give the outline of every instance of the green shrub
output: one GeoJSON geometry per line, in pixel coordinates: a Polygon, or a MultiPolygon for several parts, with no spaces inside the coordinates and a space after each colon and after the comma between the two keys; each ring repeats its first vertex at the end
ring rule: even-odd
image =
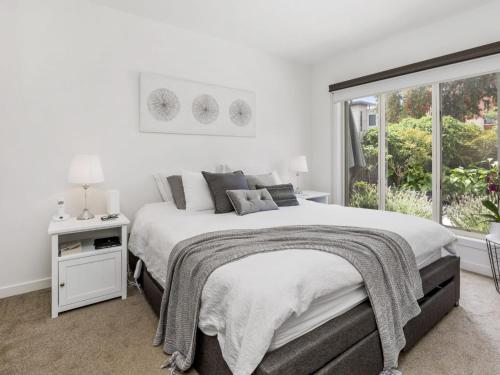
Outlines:
{"type": "MultiPolygon", "coordinates": [[[[399,212],[411,215],[427,218],[432,218],[432,207],[431,202],[424,193],[408,189],[397,189],[392,187],[387,190],[386,203],[386,210],[399,212]]],[[[362,181],[359,181],[354,184],[351,192],[349,206],[356,207],[374,209],[378,209],[378,194],[376,185],[367,183],[362,181]]]]}
{"type": "Polygon", "coordinates": [[[479,215],[488,213],[481,203],[483,198],[471,195],[465,195],[455,200],[448,205],[444,206],[444,216],[443,221],[445,225],[447,218],[453,226],[461,228],[465,230],[481,232],[488,232],[490,224],[482,217],[479,215]]]}
{"type": "Polygon", "coordinates": [[[452,201],[457,199],[461,196],[467,195],[480,196],[484,196],[487,186],[486,177],[492,173],[496,173],[498,169],[497,162],[492,163],[490,159],[490,165],[488,168],[478,167],[474,167],[464,168],[460,167],[451,169],[445,168],[443,172],[443,187],[444,201],[452,201]]]}
{"type": "Polygon", "coordinates": [[[475,160],[486,160],[490,158],[496,160],[497,150],[497,127],[493,125],[493,128],[482,131],[480,135],[471,141],[471,146],[475,151],[477,159],[475,160]]]}
{"type": "Polygon", "coordinates": [[[388,145],[387,152],[387,157],[388,179],[390,185],[395,185],[399,187],[408,181],[412,181],[418,186],[426,181],[421,182],[416,179],[426,170],[431,172],[432,152],[432,138],[431,134],[417,128],[408,128],[404,126],[399,126],[399,124],[389,124],[387,131],[387,141],[388,145]],[[418,168],[419,170],[418,174],[412,176],[411,173],[418,168]]]}
{"type": "MultiPolygon", "coordinates": [[[[484,188],[484,175],[491,167],[487,161],[489,159],[496,160],[496,126],[483,131],[480,127],[474,124],[462,122],[450,116],[444,116],[442,120],[442,153],[444,184],[446,194],[452,197],[463,194],[472,193],[476,194],[484,188]]],[[[409,117],[401,119],[398,123],[388,123],[386,138],[388,143],[387,156],[387,174],[389,185],[427,192],[431,190],[432,151],[432,117],[424,116],[418,119],[409,117]]],[[[378,155],[378,129],[372,128],[363,134],[362,144],[367,166],[376,166],[378,155]]]]}
{"type": "Polygon", "coordinates": [[[454,168],[462,166],[463,167],[484,159],[478,155],[478,150],[473,144],[474,140],[481,135],[482,131],[478,125],[468,123],[464,123],[450,116],[444,116],[442,119],[441,140],[442,146],[442,161],[444,165],[450,168],[454,168]]]}
{"type": "Polygon", "coordinates": [[[432,203],[425,193],[408,189],[397,189],[392,187],[387,190],[386,205],[386,210],[398,212],[430,219],[432,216],[432,203]]]}
{"type": "MultiPolygon", "coordinates": [[[[489,229],[489,223],[479,215],[487,213],[481,202],[484,197],[478,196],[471,194],[467,194],[454,199],[449,203],[444,205],[443,220],[443,224],[461,228],[465,230],[486,233],[489,229]]],[[[394,187],[390,187],[387,191],[386,198],[386,210],[432,219],[432,201],[427,197],[425,193],[409,189],[398,189],[394,187]]],[[[378,193],[376,185],[367,183],[362,181],[358,181],[353,186],[350,197],[350,207],[356,207],[374,209],[378,209],[378,193]]]]}
{"type": "Polygon", "coordinates": [[[351,192],[349,202],[349,206],[363,208],[378,209],[378,197],[377,186],[363,181],[359,181],[354,183],[351,192]]]}

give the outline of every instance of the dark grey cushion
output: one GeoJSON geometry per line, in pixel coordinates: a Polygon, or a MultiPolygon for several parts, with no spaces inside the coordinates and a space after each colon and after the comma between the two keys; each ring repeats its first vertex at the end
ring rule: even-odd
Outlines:
{"type": "Polygon", "coordinates": [[[208,185],[215,207],[215,213],[226,213],[234,210],[232,205],[226,193],[227,190],[248,190],[249,188],[245,177],[242,171],[237,171],[230,173],[214,173],[203,171],[202,173],[208,185]]]}
{"type": "Polygon", "coordinates": [[[182,176],[178,175],[172,175],[167,177],[168,182],[172,193],[173,200],[177,208],[185,210],[186,208],[186,203],[183,184],[182,180],[182,176]]]}
{"type": "Polygon", "coordinates": [[[228,190],[226,193],[231,203],[238,215],[244,215],[261,211],[276,210],[278,209],[278,207],[272,198],[269,192],[265,189],[260,189],[258,190],[228,190]]]}
{"type": "Polygon", "coordinates": [[[251,175],[247,175],[245,176],[249,187],[251,189],[256,189],[257,184],[258,185],[265,186],[277,185],[277,182],[275,178],[272,173],[267,173],[269,174],[251,175]]]}
{"type": "Polygon", "coordinates": [[[265,186],[257,185],[257,189],[267,189],[275,203],[279,206],[293,206],[300,205],[295,195],[293,185],[291,184],[279,184],[281,185],[265,186]]]}

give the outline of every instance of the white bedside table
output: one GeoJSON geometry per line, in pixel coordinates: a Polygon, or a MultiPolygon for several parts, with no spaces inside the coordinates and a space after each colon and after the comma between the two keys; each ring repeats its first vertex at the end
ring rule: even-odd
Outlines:
{"type": "Polygon", "coordinates": [[[321,203],[328,204],[328,198],[331,194],[324,192],[313,191],[307,190],[305,190],[300,193],[295,195],[299,198],[300,198],[321,203]]]}
{"type": "Polygon", "coordinates": [[[131,222],[121,213],[117,219],[105,221],[100,220],[103,215],[96,215],[95,219],[85,220],[78,220],[74,218],[59,222],[53,221],[49,224],[48,233],[51,237],[52,293],[52,317],[55,318],[61,312],[113,298],[120,297],[125,300],[127,296],[127,225],[131,222]],[[97,238],[109,237],[116,236],[120,237],[121,245],[98,250],[94,248],[93,241],[97,238]],[[79,241],[82,245],[82,252],[61,256],[59,249],[61,243],[79,241]]]}

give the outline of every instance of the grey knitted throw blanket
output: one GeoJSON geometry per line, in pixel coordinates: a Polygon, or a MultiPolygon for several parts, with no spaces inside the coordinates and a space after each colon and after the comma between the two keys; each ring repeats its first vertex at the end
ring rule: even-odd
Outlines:
{"type": "Polygon", "coordinates": [[[192,366],[195,355],[196,334],[203,287],[212,272],[223,265],[254,254],[287,249],[307,249],[326,252],[340,256],[352,264],[361,274],[374,312],[383,350],[385,370],[397,367],[399,353],[405,345],[403,327],[411,319],[421,312],[417,300],[423,296],[422,285],[414,254],[408,243],[400,236],[389,231],[364,228],[321,225],[308,225],[306,226],[289,226],[261,229],[228,230],[206,233],[179,242],[173,249],[169,259],[167,277],[161,307],[159,323],[154,341],[155,346],[164,343],[164,351],[172,356],[164,366],[185,371],[192,366]]]}

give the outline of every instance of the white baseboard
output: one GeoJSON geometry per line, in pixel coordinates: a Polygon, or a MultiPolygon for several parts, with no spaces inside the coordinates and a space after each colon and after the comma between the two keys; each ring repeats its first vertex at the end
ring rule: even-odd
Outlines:
{"type": "Polygon", "coordinates": [[[489,265],[480,264],[464,261],[461,260],[461,264],[460,265],[461,269],[486,276],[491,277],[492,277],[492,274],[491,269],[489,265]]]}
{"type": "Polygon", "coordinates": [[[485,241],[484,239],[459,236],[456,248],[461,259],[460,263],[462,269],[486,276],[492,277],[491,269],[485,241]]]}
{"type": "Polygon", "coordinates": [[[12,296],[26,293],[34,291],[51,287],[51,277],[40,279],[21,283],[2,287],[0,287],[0,299],[12,296]]]}

